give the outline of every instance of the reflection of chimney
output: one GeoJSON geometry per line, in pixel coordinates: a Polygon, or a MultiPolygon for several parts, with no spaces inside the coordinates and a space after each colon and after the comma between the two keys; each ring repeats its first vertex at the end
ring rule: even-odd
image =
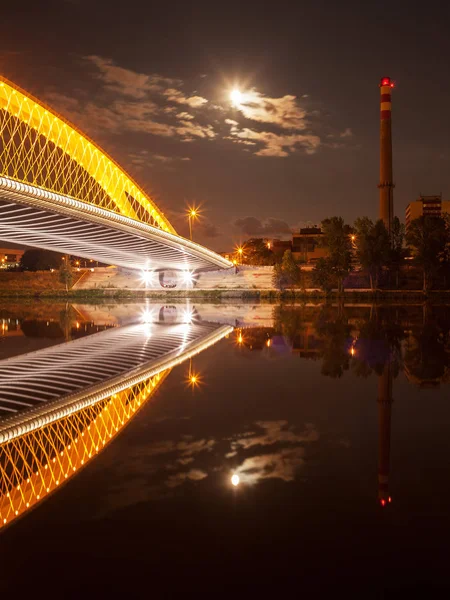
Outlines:
{"type": "Polygon", "coordinates": [[[393,190],[394,186],[393,179],[392,152],[391,110],[391,93],[394,86],[389,77],[385,77],[381,79],[380,86],[381,97],[380,98],[380,181],[378,185],[380,192],[380,219],[382,219],[388,231],[390,232],[393,218],[393,190]]]}
{"type": "Polygon", "coordinates": [[[379,447],[378,470],[378,497],[382,506],[392,501],[388,491],[388,484],[390,460],[391,413],[391,408],[393,400],[392,395],[392,372],[390,363],[386,363],[384,367],[383,372],[379,377],[378,386],[378,405],[379,427],[379,447]]]}

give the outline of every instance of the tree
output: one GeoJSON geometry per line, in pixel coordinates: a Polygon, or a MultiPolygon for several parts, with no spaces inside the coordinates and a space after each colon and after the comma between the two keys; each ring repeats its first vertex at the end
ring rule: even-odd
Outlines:
{"type": "Polygon", "coordinates": [[[283,257],[281,265],[283,274],[288,285],[298,285],[300,280],[300,270],[294,259],[290,250],[286,250],[283,255],[283,257]]]}
{"type": "Polygon", "coordinates": [[[329,268],[331,274],[336,280],[339,295],[344,291],[343,281],[350,272],[352,268],[351,262],[352,256],[352,248],[350,235],[351,231],[350,225],[346,225],[341,217],[333,217],[322,221],[322,230],[324,235],[321,243],[328,248],[329,252],[325,265],[329,268]]]}
{"type": "Polygon", "coordinates": [[[421,266],[423,270],[423,291],[427,291],[432,283],[433,276],[445,262],[449,241],[449,232],[447,227],[446,220],[438,216],[423,216],[413,220],[409,226],[406,237],[407,243],[411,246],[413,255],[417,264],[421,266]]]}
{"type": "Polygon", "coordinates": [[[23,270],[31,271],[36,272],[34,271],[48,270],[52,268],[56,269],[59,268],[61,261],[61,254],[49,250],[33,249],[25,251],[21,259],[20,263],[23,270]]]}
{"type": "Polygon", "coordinates": [[[396,285],[397,289],[399,286],[399,277],[400,267],[405,255],[404,243],[405,235],[405,226],[399,221],[398,217],[394,217],[391,226],[389,260],[389,267],[391,271],[395,273],[396,285]]]}
{"type": "Polygon", "coordinates": [[[363,269],[368,272],[372,291],[378,287],[379,276],[381,272],[382,267],[387,265],[389,261],[390,251],[390,236],[382,220],[374,222],[366,216],[355,221],[355,229],[357,237],[356,248],[356,256],[363,269]]]}
{"type": "Polygon", "coordinates": [[[333,286],[333,279],[334,277],[330,259],[321,257],[323,258],[319,258],[312,272],[312,277],[314,285],[318,286],[328,294],[332,290],[333,286]]]}
{"type": "Polygon", "coordinates": [[[282,292],[286,283],[284,274],[281,263],[276,263],[273,268],[272,280],[272,284],[274,288],[282,292]]]}
{"type": "Polygon", "coordinates": [[[65,260],[61,261],[59,273],[59,281],[65,285],[67,293],[72,283],[73,277],[72,268],[70,263],[69,256],[65,255],[65,260]]]}
{"type": "Polygon", "coordinates": [[[261,238],[251,238],[245,242],[245,255],[246,263],[252,265],[273,265],[275,261],[274,253],[268,248],[267,241],[261,238]]]}

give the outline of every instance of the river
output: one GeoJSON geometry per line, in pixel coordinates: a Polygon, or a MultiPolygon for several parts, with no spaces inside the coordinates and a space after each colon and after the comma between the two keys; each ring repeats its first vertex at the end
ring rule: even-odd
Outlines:
{"type": "Polygon", "coordinates": [[[77,304],[13,303],[0,305],[0,566],[3,590],[16,591],[28,586],[48,597],[107,597],[123,591],[133,597],[171,598],[180,596],[239,597],[312,593],[318,598],[344,591],[347,597],[382,598],[447,589],[450,522],[450,308],[444,305],[356,304],[264,304],[152,303],[77,304]]]}

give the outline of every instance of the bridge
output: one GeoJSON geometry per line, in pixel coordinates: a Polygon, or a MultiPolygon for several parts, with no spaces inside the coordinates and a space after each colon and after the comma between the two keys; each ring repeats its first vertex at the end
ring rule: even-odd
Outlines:
{"type": "Polygon", "coordinates": [[[146,312],[142,314],[141,322],[113,328],[65,343],[0,361],[0,530],[50,494],[74,475],[106,446],[155,392],[173,368],[208,348],[233,331],[233,327],[201,321],[188,310],[173,320],[172,314],[146,312]]]}
{"type": "Polygon", "coordinates": [[[127,173],[94,142],[66,120],[41,102],[5,79],[0,77],[0,239],[40,248],[53,250],[131,269],[164,273],[168,271],[189,272],[232,268],[232,263],[216,253],[198,244],[179,236],[161,210],[127,173]]]}

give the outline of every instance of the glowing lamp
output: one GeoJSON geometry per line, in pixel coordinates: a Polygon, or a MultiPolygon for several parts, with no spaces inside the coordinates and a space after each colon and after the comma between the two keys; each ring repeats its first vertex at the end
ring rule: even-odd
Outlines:
{"type": "Polygon", "coordinates": [[[193,273],[189,271],[184,271],[183,274],[183,279],[184,283],[189,284],[191,284],[193,281],[193,273]]]}
{"type": "Polygon", "coordinates": [[[388,77],[384,77],[386,78],[382,78],[381,83],[382,86],[390,86],[391,84],[391,79],[388,77]]]}

